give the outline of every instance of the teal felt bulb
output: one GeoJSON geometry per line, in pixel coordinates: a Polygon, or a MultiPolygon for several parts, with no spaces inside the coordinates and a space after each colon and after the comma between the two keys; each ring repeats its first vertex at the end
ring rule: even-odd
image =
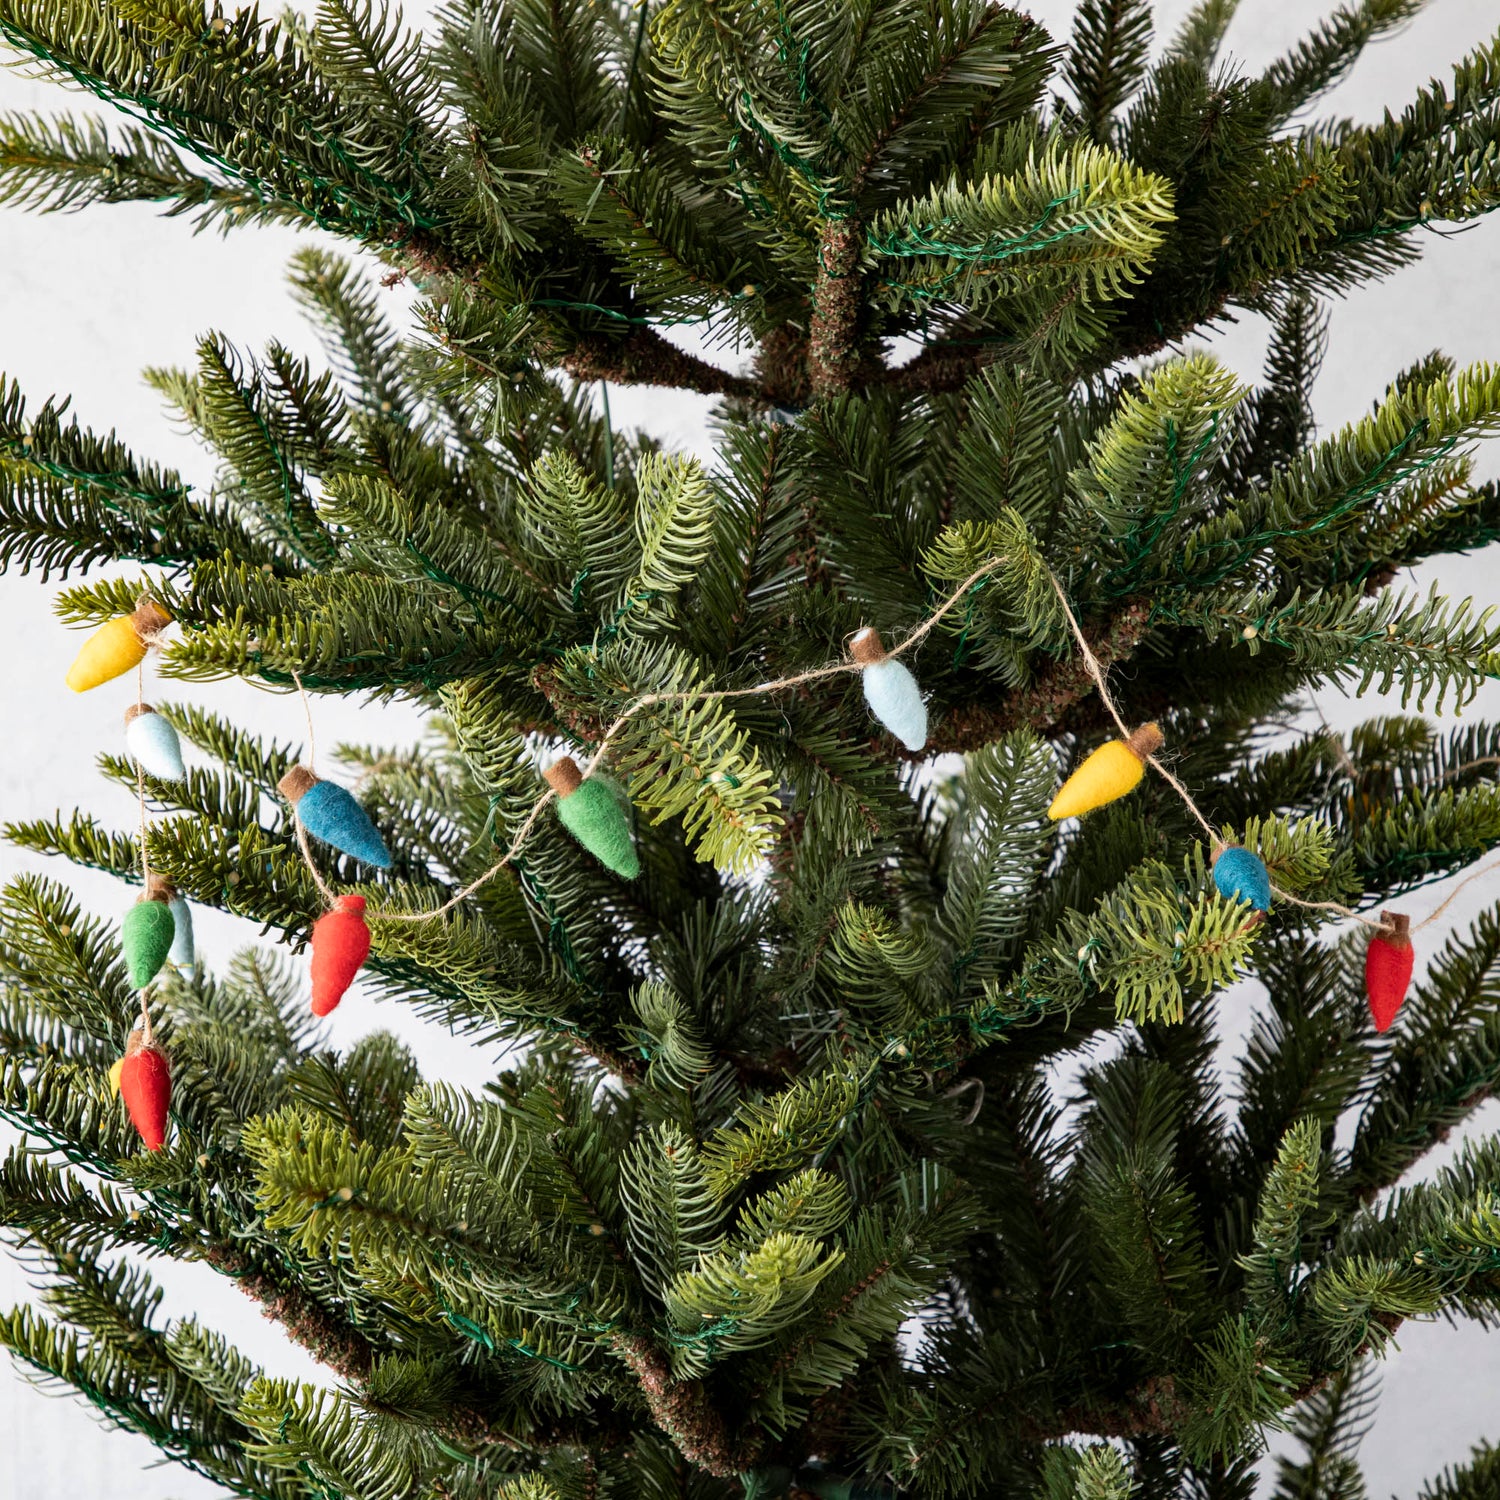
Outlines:
{"type": "Polygon", "coordinates": [[[557,809],[559,819],[579,843],[614,873],[626,879],[635,879],[641,869],[625,802],[604,780],[594,777],[583,779],[575,762],[565,755],[543,774],[558,794],[557,809]]]}
{"type": "Polygon", "coordinates": [[[904,664],[887,656],[877,633],[870,627],[857,634],[850,646],[855,662],[861,663],[864,693],[869,708],[879,722],[910,751],[921,751],[927,743],[928,715],[916,679],[904,664]]]}
{"type": "Polygon", "coordinates": [[[124,915],[121,934],[122,946],[131,985],[137,989],[145,989],[157,976],[168,959],[175,933],[174,919],[165,898],[143,898],[124,915]]]}
{"type": "Polygon", "coordinates": [[[146,774],[158,779],[176,781],[184,779],[186,775],[179,738],[175,728],[160,714],[147,705],[133,705],[126,713],[126,744],[132,757],[146,774]]]}
{"type": "Polygon", "coordinates": [[[1242,847],[1232,846],[1222,850],[1214,862],[1212,873],[1217,891],[1228,899],[1246,901],[1258,911],[1269,911],[1271,906],[1271,890],[1269,874],[1263,861],[1252,852],[1242,847]]]}
{"type": "Polygon", "coordinates": [[[308,833],[339,851],[381,869],[390,868],[391,857],[385,842],[365,811],[348,791],[335,783],[321,780],[303,766],[291,767],[278,783],[279,789],[295,809],[296,815],[308,833]]]}
{"type": "Polygon", "coordinates": [[[168,905],[174,924],[173,940],[169,951],[168,960],[173,966],[187,975],[191,975],[195,965],[195,945],[191,910],[186,900],[179,895],[172,898],[168,905]]]}

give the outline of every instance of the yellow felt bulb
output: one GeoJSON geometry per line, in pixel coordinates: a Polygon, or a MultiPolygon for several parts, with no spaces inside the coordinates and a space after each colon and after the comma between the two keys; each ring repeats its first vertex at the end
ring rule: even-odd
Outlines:
{"type": "Polygon", "coordinates": [[[125,1059],[122,1057],[114,1062],[109,1071],[109,1081],[112,1094],[118,1096],[120,1088],[120,1078],[125,1059]]]}
{"type": "Polygon", "coordinates": [[[1095,750],[1064,783],[1048,810],[1048,818],[1055,820],[1079,816],[1120,798],[1132,791],[1142,781],[1146,761],[1163,743],[1164,737],[1156,723],[1140,726],[1127,740],[1111,741],[1095,750]]]}
{"type": "Polygon", "coordinates": [[[66,677],[67,685],[76,692],[83,692],[132,670],[143,660],[151,642],[170,622],[170,616],[150,601],[143,601],[132,615],[117,617],[97,629],[82,646],[66,677]]]}

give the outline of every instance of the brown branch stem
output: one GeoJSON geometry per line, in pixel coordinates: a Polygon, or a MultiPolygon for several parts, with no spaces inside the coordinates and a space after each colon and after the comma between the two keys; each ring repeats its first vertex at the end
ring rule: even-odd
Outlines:
{"type": "Polygon", "coordinates": [[[723,395],[763,404],[769,399],[755,381],[721,369],[673,345],[652,327],[638,327],[622,338],[585,337],[560,362],[563,369],[578,382],[606,381],[622,385],[647,385],[686,389],[709,395],[723,395]]]}
{"type": "Polygon", "coordinates": [[[725,1420],[711,1402],[699,1381],[675,1381],[663,1354],[645,1336],[620,1332],[611,1339],[612,1347],[636,1377],[653,1420],[689,1462],[717,1478],[734,1478],[755,1464],[757,1444],[736,1444],[730,1437],[725,1420]]]}

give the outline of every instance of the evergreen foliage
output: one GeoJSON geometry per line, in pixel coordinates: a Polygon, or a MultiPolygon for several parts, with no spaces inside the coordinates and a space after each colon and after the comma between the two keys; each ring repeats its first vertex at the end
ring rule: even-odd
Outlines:
{"type": "MultiPolygon", "coordinates": [[[[1500,490],[1473,480],[1475,445],[1500,427],[1500,370],[1433,357],[1376,375],[1367,416],[1319,435],[1310,408],[1333,294],[1415,260],[1426,224],[1462,224],[1500,206],[1500,36],[1375,124],[1316,122],[1320,97],[1420,0],[1352,0],[1259,77],[1220,55],[1235,0],[1203,0],[1160,48],[1144,0],[1082,0],[1066,41],[992,0],[448,1],[426,37],[364,0],[322,0],[312,18],[204,9],[204,0],[0,0],[0,39],[29,68],[117,105],[124,119],[0,118],[0,201],[42,212],[141,199],[205,225],[320,225],[418,288],[417,329],[395,331],[357,262],[309,248],[291,270],[329,365],[205,337],[194,367],[149,377],[218,463],[204,490],[0,381],[0,564],[69,578],[61,619],[93,627],[151,593],[174,617],[161,674],[409,700],[430,714],[420,747],[341,751],[393,859],[387,875],[319,847],[321,877],[368,897],[373,988],[478,1041],[521,1044],[481,1095],[434,1081],[385,1033],[338,1053],[307,1015],[299,968],[262,950],[157,987],[158,1040],[174,1061],[167,1149],[142,1154],[107,1081],[137,1012],[113,925],[83,912],[61,883],[24,876],[0,896],[0,1115],[27,1134],[0,1168],[0,1223],[40,1272],[43,1305],[0,1319],[0,1339],[23,1365],[247,1500],[594,1500],[598,1497],[1129,1500],[1246,1496],[1272,1428],[1300,1442],[1274,1475],[1283,1500],[1356,1500],[1370,1361],[1409,1317],[1496,1318],[1500,1142],[1473,1141],[1436,1176],[1406,1175],[1500,1085],[1500,909],[1447,940],[1385,1036],[1365,1016],[1359,934],[1338,936],[1328,902],[1372,912],[1500,845],[1500,728],[1433,726],[1500,671],[1500,624],[1482,607],[1391,587],[1401,568],[1500,539],[1500,490]],[[1259,925],[1214,887],[1205,835],[1159,778],[1079,824],[1047,821],[1057,781],[1115,730],[1068,628],[1071,609],[1132,722],[1160,721],[1170,762],[1222,836],[1258,854],[1285,900],[1259,925]],[[588,760],[626,709],[602,767],[634,805],[640,879],[617,879],[545,816],[508,870],[426,923],[512,844],[556,754],[588,760]],[[906,658],[929,697],[925,763],[872,724],[853,675],[815,677],[789,692],[701,698],[824,666],[862,625],[898,642],[981,565],[995,566],[906,658]],[[200,1261],[233,1280],[338,1378],[327,1388],[266,1376],[207,1327],[161,1320],[151,1260],[200,1261]],[[715,396],[718,456],[705,465],[611,427],[597,381],[715,396]],[[1253,390],[1184,340],[1237,311],[1271,319],[1271,355],[1253,390]],[[1293,726],[1311,689],[1399,687],[1405,709],[1342,736],[1293,726]],[[1269,997],[1227,1081],[1214,1064],[1226,988],[1253,978],[1269,997]],[[1054,1097],[1054,1069],[1087,1052],[1074,1098],[1054,1097]]],[[[198,753],[185,780],[149,779],[149,864],[189,899],[251,919],[298,951],[322,904],[276,784],[300,753],[190,706],[158,709],[198,753]]],[[[79,811],[7,828],[15,844],[139,881],[138,837],[79,811]]],[[[1433,1500],[1494,1494],[1490,1449],[1431,1481],[1433,1500]]],[[[103,777],[134,789],[135,766],[106,753],[103,777]]]]}

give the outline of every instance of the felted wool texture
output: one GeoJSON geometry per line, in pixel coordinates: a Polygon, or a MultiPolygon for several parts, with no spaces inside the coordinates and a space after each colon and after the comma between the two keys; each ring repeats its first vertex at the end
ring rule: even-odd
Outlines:
{"type": "Polygon", "coordinates": [[[1216,889],[1228,899],[1246,900],[1259,911],[1270,911],[1271,895],[1269,874],[1262,860],[1252,852],[1241,847],[1229,847],[1222,851],[1215,862],[1212,873],[1216,889]]]}
{"type": "Polygon", "coordinates": [[[167,960],[175,936],[175,922],[168,905],[157,900],[143,900],[138,902],[127,911],[123,920],[121,938],[131,985],[137,989],[144,989],[154,980],[167,960]]]}
{"type": "Polygon", "coordinates": [[[121,616],[102,625],[85,641],[66,676],[66,683],[74,692],[83,692],[132,670],[145,658],[147,647],[142,643],[131,616],[121,616]]]}
{"type": "Polygon", "coordinates": [[[150,711],[138,715],[125,727],[127,749],[147,775],[164,780],[179,781],[186,776],[178,734],[168,720],[157,712],[150,711]]]}
{"type": "Polygon", "coordinates": [[[1377,1031],[1382,1033],[1389,1029],[1408,992],[1414,970],[1415,950],[1409,940],[1397,943],[1377,934],[1367,948],[1365,963],[1365,983],[1369,1008],[1377,1031]]]}
{"type": "Polygon", "coordinates": [[[1086,758],[1062,786],[1048,809],[1048,818],[1056,820],[1079,816],[1127,795],[1141,783],[1145,769],[1145,763],[1122,739],[1103,744],[1086,758]]]}
{"type": "Polygon", "coordinates": [[[168,904],[174,923],[174,934],[168,957],[170,963],[180,970],[191,971],[195,964],[195,944],[191,911],[186,899],[177,895],[168,904]]]}
{"type": "Polygon", "coordinates": [[[312,928],[311,941],[312,1013],[325,1017],[337,1006],[367,958],[371,944],[371,935],[364,918],[365,898],[356,894],[339,897],[337,906],[316,920],[312,928]]]}
{"type": "Polygon", "coordinates": [[[143,1047],[124,1058],[121,1064],[119,1085],[130,1119],[149,1151],[161,1150],[164,1141],[170,1098],[170,1069],[166,1056],[154,1047],[143,1047]]]}
{"type": "Polygon", "coordinates": [[[888,658],[865,667],[861,674],[867,703],[877,720],[910,751],[921,751],[927,742],[928,716],[916,679],[901,661],[888,658]]]}
{"type": "Polygon", "coordinates": [[[377,868],[390,868],[391,857],[383,839],[363,809],[346,789],[333,782],[318,780],[304,793],[296,804],[296,813],[310,834],[340,851],[377,868]]]}
{"type": "Polygon", "coordinates": [[[640,872],[639,860],[627,817],[610,788],[598,779],[590,778],[584,780],[572,794],[559,798],[557,805],[558,815],[563,824],[579,843],[613,872],[627,879],[634,879],[640,872]]]}

